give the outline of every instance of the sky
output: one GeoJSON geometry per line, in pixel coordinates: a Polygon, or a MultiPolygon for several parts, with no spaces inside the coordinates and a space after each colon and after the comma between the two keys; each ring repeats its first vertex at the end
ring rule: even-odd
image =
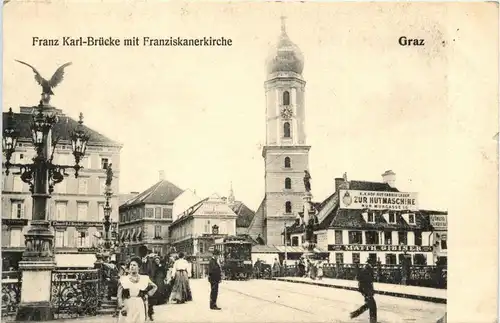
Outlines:
{"type": "MultiPolygon", "coordinates": [[[[313,199],[319,202],[334,192],[334,177],[342,177],[344,171],[351,180],[381,181],[381,174],[390,168],[397,174],[396,184],[400,191],[419,192],[419,207],[447,210],[456,198],[443,185],[465,185],[475,171],[464,169],[460,163],[468,154],[480,162],[480,155],[492,142],[498,128],[489,103],[476,105],[477,99],[491,93],[491,87],[480,86],[473,96],[459,95],[464,87],[474,87],[491,81],[491,75],[474,65],[466,66],[476,72],[478,84],[463,82],[467,77],[453,69],[461,58],[455,47],[462,38],[483,47],[486,35],[446,22],[448,11],[442,6],[429,7],[425,16],[417,5],[392,6],[359,4],[244,4],[142,3],[128,4],[68,2],[64,5],[11,2],[4,7],[4,77],[3,110],[38,104],[40,89],[30,69],[13,60],[17,58],[34,66],[47,78],[63,63],[71,61],[62,83],[55,88],[51,103],[75,119],[81,110],[86,125],[124,145],[121,153],[120,192],[141,191],[157,182],[159,169],[165,171],[166,179],[183,189],[194,189],[201,197],[216,192],[226,196],[232,183],[236,198],[256,210],[264,195],[264,162],[260,152],[265,142],[265,61],[280,32],[280,15],[286,15],[288,36],[301,48],[305,58],[303,77],[306,81],[306,121],[307,143],[312,146],[309,158],[313,199]],[[32,36],[51,38],[87,36],[120,37],[223,37],[232,39],[232,47],[32,47],[32,36]],[[402,47],[397,42],[401,35],[425,38],[426,47],[402,47]],[[476,112],[456,106],[464,100],[473,106],[476,112]]],[[[480,20],[480,16],[469,12],[469,19],[480,20]]]]}

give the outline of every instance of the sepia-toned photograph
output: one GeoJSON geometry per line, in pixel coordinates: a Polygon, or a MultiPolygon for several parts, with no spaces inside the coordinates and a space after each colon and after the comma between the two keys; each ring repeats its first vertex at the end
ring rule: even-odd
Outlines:
{"type": "Polygon", "coordinates": [[[1,239],[2,275],[1,321],[132,323],[159,322],[395,322],[494,322],[497,315],[498,253],[498,5],[493,3],[299,3],[112,1],[27,2],[3,0],[2,234],[1,239]]]}

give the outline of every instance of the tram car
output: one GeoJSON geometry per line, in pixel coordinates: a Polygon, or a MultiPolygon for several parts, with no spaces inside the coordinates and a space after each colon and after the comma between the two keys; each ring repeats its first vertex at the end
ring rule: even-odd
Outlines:
{"type": "Polygon", "coordinates": [[[252,275],[252,262],[251,257],[252,243],[248,241],[243,237],[233,236],[230,236],[216,239],[214,248],[220,251],[222,267],[223,278],[230,280],[242,280],[249,279],[252,275]]]}

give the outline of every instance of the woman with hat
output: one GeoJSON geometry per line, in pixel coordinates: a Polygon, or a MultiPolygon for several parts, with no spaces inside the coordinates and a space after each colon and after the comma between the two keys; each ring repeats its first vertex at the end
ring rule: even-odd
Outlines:
{"type": "Polygon", "coordinates": [[[189,274],[190,264],[184,259],[185,255],[183,252],[179,252],[179,258],[175,262],[172,269],[172,277],[174,280],[174,285],[173,285],[170,299],[175,302],[181,304],[192,300],[192,296],[188,278],[189,278],[189,274]]]}
{"type": "Polygon", "coordinates": [[[148,297],[151,297],[157,291],[157,287],[150,279],[148,275],[139,275],[140,266],[142,262],[141,258],[137,257],[132,257],[128,266],[129,272],[127,275],[120,277],[117,296],[118,300],[118,305],[120,309],[118,323],[144,323],[147,319],[148,297]]]}
{"type": "Polygon", "coordinates": [[[154,258],[153,267],[152,281],[158,286],[158,290],[152,298],[151,301],[153,301],[153,305],[161,305],[165,303],[165,291],[166,293],[165,279],[167,274],[167,270],[166,266],[162,262],[159,256],[155,254],[154,258]]]}

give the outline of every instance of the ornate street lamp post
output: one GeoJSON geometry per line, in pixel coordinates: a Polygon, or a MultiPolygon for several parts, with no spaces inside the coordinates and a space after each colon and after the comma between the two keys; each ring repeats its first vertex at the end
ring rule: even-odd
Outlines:
{"type": "Polygon", "coordinates": [[[29,184],[33,200],[32,219],[30,227],[25,236],[26,248],[19,266],[22,274],[21,300],[16,319],[24,321],[41,321],[53,319],[50,301],[51,291],[51,272],[55,265],[53,242],[54,235],[47,217],[47,201],[51,196],[55,185],[63,181],[67,169],[74,169],[76,178],[81,168],[79,164],[85,153],[89,138],[83,129],[83,115],[80,113],[80,119],[70,138],[75,159],[75,165],[57,165],[53,163],[52,127],[58,122],[58,117],[43,105],[43,101],[36,107],[31,127],[32,141],[37,155],[32,159],[32,163],[20,164],[10,162],[12,156],[15,151],[19,137],[19,132],[16,128],[13,112],[10,108],[7,117],[7,124],[3,132],[3,152],[6,158],[4,163],[5,173],[9,174],[11,168],[18,168],[20,177],[22,181],[29,184]]]}

